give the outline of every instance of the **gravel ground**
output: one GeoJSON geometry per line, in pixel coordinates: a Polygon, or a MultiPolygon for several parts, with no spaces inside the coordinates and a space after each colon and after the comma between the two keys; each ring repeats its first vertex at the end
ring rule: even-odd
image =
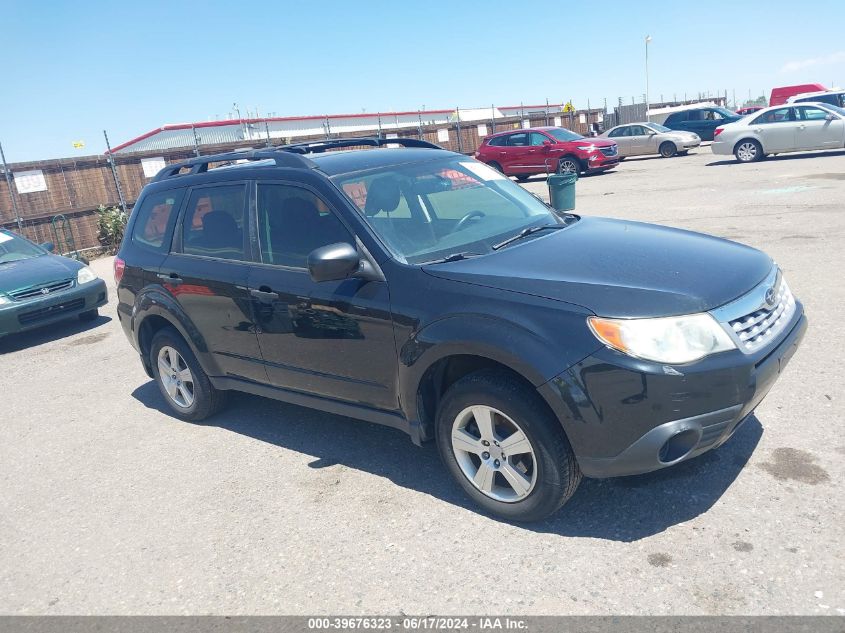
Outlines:
{"type": "MultiPolygon", "coordinates": [[[[762,248],[780,262],[794,291],[805,303],[811,326],[801,349],[755,416],[724,447],[679,466],[648,475],[604,481],[586,480],[570,503],[549,521],[525,528],[478,515],[442,470],[434,447],[417,448],[398,431],[254,397],[237,396],[226,412],[202,425],[172,419],[119,328],[113,301],[94,325],[70,323],[0,341],[0,379],[3,413],[0,423],[0,614],[312,614],[316,613],[711,614],[845,614],[843,481],[843,365],[832,351],[845,347],[843,271],[845,260],[845,152],[788,156],[746,166],[720,160],[705,147],[689,157],[626,160],[615,172],[582,178],[577,185],[579,213],[649,221],[711,233],[762,248]]],[[[93,265],[111,283],[109,258],[93,265]]],[[[544,178],[527,182],[526,187],[545,195],[544,178]]]]}

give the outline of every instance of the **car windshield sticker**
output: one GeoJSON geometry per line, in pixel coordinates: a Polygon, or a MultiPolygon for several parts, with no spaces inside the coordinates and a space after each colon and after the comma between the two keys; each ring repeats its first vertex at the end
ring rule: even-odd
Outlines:
{"type": "Polygon", "coordinates": [[[3,243],[9,241],[13,240],[12,236],[3,232],[0,232],[0,243],[3,243]]]}
{"type": "Polygon", "coordinates": [[[460,162],[459,164],[480,178],[485,181],[502,180],[506,180],[507,178],[504,174],[480,162],[460,162]]]}

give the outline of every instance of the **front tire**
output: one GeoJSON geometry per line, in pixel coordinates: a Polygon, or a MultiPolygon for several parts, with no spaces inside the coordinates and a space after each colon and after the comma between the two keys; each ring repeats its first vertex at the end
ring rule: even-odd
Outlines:
{"type": "Polygon", "coordinates": [[[489,163],[488,162],[488,166],[500,172],[500,173],[504,173],[502,166],[497,162],[493,161],[489,163]]]}
{"type": "Polygon", "coordinates": [[[468,495],[488,513],[513,521],[535,521],[545,518],[560,508],[574,493],[582,477],[573,452],[560,424],[530,387],[505,372],[485,370],[466,375],[448,389],[438,409],[437,420],[437,443],[442,460],[451,474],[468,495]]]}
{"type": "Polygon", "coordinates": [[[665,158],[670,158],[676,155],[677,151],[677,146],[673,143],[669,141],[665,141],[660,145],[659,150],[660,155],[665,158]]]}
{"type": "Polygon", "coordinates": [[[530,175],[524,174],[519,174],[521,175],[516,175],[516,178],[518,182],[523,182],[527,181],[530,177],[530,175]]]}
{"type": "Polygon", "coordinates": [[[758,141],[751,139],[746,139],[741,141],[735,146],[734,155],[738,162],[745,163],[755,162],[761,160],[763,157],[763,149],[758,141]]]}
{"type": "Polygon", "coordinates": [[[574,173],[578,176],[583,171],[583,167],[578,159],[572,156],[564,156],[559,160],[557,173],[560,174],[574,173]]]}
{"type": "Polygon", "coordinates": [[[150,360],[155,380],[166,402],[175,415],[183,420],[200,421],[219,411],[225,404],[227,392],[215,389],[190,348],[181,336],[175,329],[168,327],[158,331],[151,341],[150,360]]]}

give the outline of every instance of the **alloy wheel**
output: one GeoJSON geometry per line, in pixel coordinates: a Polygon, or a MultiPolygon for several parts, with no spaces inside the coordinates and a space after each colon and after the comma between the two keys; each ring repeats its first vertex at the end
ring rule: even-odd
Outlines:
{"type": "Polygon", "coordinates": [[[749,142],[742,142],[737,149],[737,156],[741,162],[751,162],[757,157],[758,149],[755,143],[749,142]]]}
{"type": "Polygon", "coordinates": [[[571,173],[579,173],[580,167],[575,160],[566,158],[560,161],[558,170],[560,174],[571,173]]]}
{"type": "Polygon", "coordinates": [[[534,450],[527,436],[516,422],[499,410],[483,405],[477,405],[465,408],[455,419],[452,426],[451,445],[454,456],[462,473],[478,490],[494,500],[510,503],[520,501],[529,495],[535,486],[537,478],[537,465],[534,450]]]}
{"type": "Polygon", "coordinates": [[[190,408],[195,398],[193,376],[184,359],[174,347],[164,346],[158,352],[158,368],[159,378],[166,392],[174,404],[182,408],[190,408]]]}

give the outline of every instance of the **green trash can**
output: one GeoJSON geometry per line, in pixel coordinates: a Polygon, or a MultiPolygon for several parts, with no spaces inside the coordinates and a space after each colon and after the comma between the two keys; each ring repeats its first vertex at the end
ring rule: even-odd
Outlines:
{"type": "Polygon", "coordinates": [[[579,176],[574,173],[566,173],[562,174],[550,174],[547,179],[551,206],[558,211],[571,211],[575,209],[575,184],[579,176]]]}

